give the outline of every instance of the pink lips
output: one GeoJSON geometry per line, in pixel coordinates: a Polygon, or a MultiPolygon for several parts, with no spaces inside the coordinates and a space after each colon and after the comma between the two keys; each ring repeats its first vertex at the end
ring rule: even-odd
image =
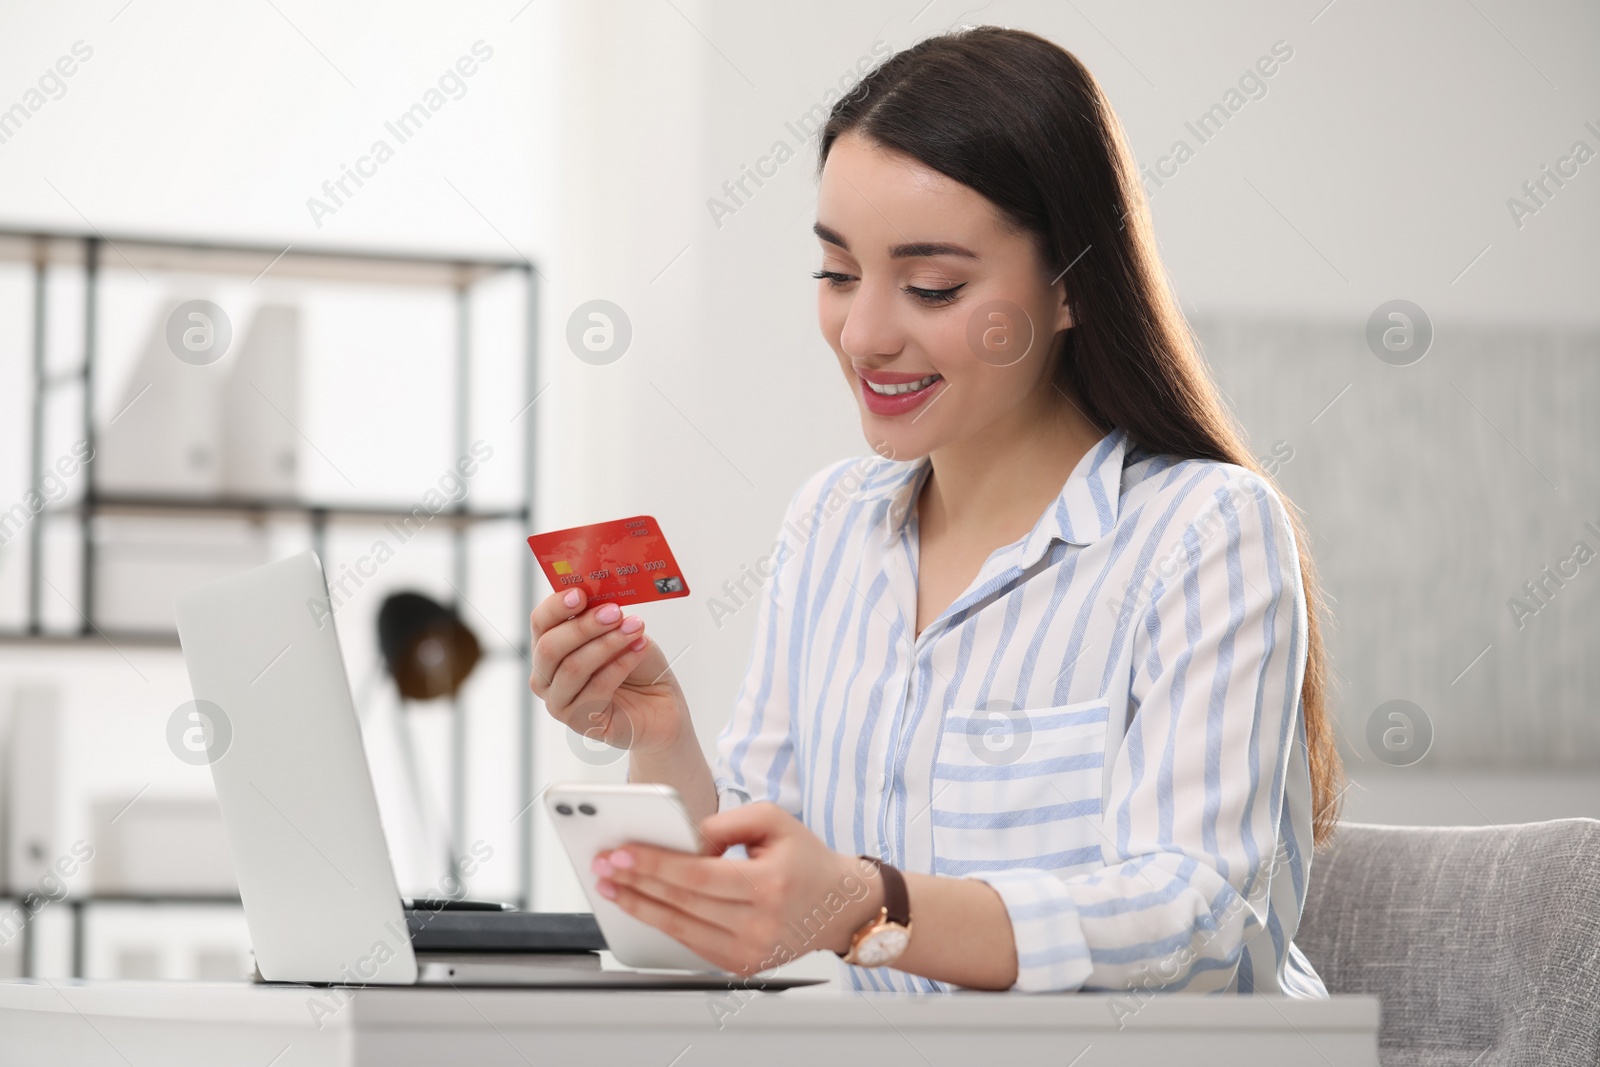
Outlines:
{"type": "Polygon", "coordinates": [[[860,387],[864,402],[869,411],[877,415],[890,416],[900,415],[915,410],[931,398],[943,385],[944,379],[940,378],[928,386],[918,390],[893,396],[880,395],[869,388],[868,381],[881,385],[894,385],[918,382],[929,374],[895,374],[884,372],[869,372],[857,370],[861,383],[860,387]]]}

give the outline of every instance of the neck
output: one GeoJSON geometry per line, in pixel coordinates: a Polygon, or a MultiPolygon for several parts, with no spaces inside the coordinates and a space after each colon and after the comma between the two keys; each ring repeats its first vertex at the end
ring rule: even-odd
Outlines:
{"type": "Polygon", "coordinates": [[[998,544],[1013,542],[1033,527],[1046,505],[1056,497],[1081,459],[1106,434],[1083,415],[1075,397],[1066,397],[1051,387],[1048,391],[1056,402],[1041,404],[1039,411],[1025,417],[1009,416],[972,435],[934,450],[931,454],[932,470],[918,499],[918,520],[922,536],[950,534],[960,540],[1006,538],[998,544]]]}

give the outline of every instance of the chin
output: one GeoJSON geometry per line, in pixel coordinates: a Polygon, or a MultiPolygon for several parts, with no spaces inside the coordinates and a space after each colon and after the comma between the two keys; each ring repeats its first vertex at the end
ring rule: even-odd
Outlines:
{"type": "Polygon", "coordinates": [[[863,436],[869,448],[883,458],[898,462],[905,462],[919,459],[931,450],[925,443],[900,436],[885,434],[880,427],[875,425],[875,420],[869,415],[862,419],[863,436]]]}

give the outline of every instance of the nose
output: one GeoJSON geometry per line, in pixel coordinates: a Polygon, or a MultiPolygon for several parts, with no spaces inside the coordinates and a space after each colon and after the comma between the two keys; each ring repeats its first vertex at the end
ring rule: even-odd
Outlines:
{"type": "Polygon", "coordinates": [[[889,286],[875,286],[862,279],[850,303],[840,337],[840,347],[853,361],[862,362],[895,355],[904,347],[904,336],[896,317],[893,301],[895,290],[889,286]]]}

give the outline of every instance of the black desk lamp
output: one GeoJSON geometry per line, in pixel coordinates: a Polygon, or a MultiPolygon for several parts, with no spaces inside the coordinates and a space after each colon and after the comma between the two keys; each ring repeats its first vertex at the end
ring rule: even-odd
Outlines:
{"type": "Polygon", "coordinates": [[[402,696],[413,701],[455,695],[480,658],[482,650],[477,639],[454,611],[421,594],[402,591],[387,597],[380,607],[377,623],[380,650],[402,696]]]}
{"type": "MultiPolygon", "coordinates": [[[[378,643],[388,672],[395,681],[404,711],[408,701],[426,701],[441,697],[455,697],[482,655],[478,640],[454,611],[423,595],[409,591],[389,595],[380,606],[377,619],[378,643]]],[[[434,824],[413,745],[409,722],[403,714],[396,722],[397,735],[414,799],[426,834],[434,824]]],[[[451,877],[458,877],[458,850],[447,826],[443,832],[451,877]]]]}

